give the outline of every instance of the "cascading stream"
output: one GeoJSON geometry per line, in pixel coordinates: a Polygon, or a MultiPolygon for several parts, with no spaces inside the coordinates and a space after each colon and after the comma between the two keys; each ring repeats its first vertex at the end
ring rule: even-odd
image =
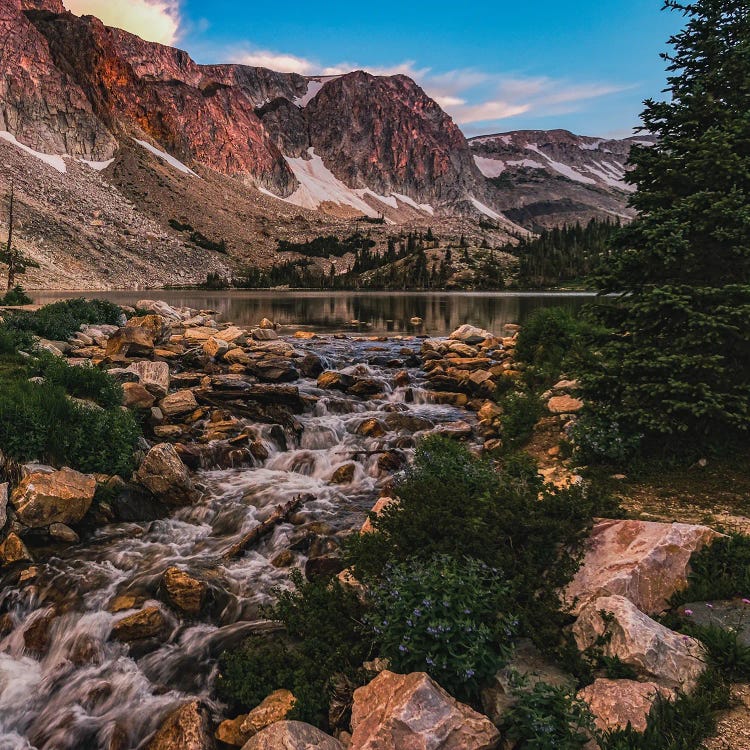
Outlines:
{"type": "MultiPolygon", "coordinates": [[[[288,580],[288,570],[270,564],[274,557],[297,542],[306,523],[323,523],[336,532],[357,528],[391,476],[378,468],[378,452],[396,446],[410,454],[413,434],[401,428],[375,438],[357,434],[357,427],[368,418],[383,419],[395,411],[437,424],[467,419],[466,411],[428,403],[419,386],[421,372],[410,370],[414,384],[372,400],[318,390],[314,380],[299,381],[300,392],[318,397],[316,405],[298,419],[303,428],[300,438],[280,447],[268,426],[256,425],[269,457],[254,468],[207,471],[197,477],[205,489],[199,503],[150,523],[122,523],[97,529],[75,547],[61,551],[37,551],[37,563],[25,572],[19,585],[0,584],[0,613],[9,613],[15,628],[0,640],[0,750],[130,750],[142,745],[170,711],[195,696],[209,701],[219,653],[263,624],[258,607],[268,600],[270,589],[288,580]],[[169,566],[204,574],[218,593],[206,622],[182,620],[156,599],[157,584],[169,566]],[[158,605],[167,617],[171,634],[160,644],[147,649],[110,639],[113,624],[136,609],[158,605]],[[222,554],[280,505],[299,495],[311,495],[292,523],[279,524],[269,537],[235,560],[222,560],[222,554]],[[355,461],[352,480],[340,486],[330,481],[334,471],[355,461]],[[126,595],[141,599],[129,609],[126,595]],[[112,612],[116,598],[126,602],[112,612]]],[[[314,347],[335,368],[355,367],[368,376],[392,384],[394,371],[379,364],[363,364],[368,356],[366,343],[331,339],[314,347]]],[[[378,362],[394,358],[403,343],[380,344],[378,362]]],[[[296,547],[294,565],[305,565],[305,553],[296,547]]]]}

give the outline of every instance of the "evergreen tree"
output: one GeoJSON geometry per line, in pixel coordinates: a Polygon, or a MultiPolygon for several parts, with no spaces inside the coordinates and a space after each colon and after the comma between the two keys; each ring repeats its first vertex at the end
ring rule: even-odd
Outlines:
{"type": "Polygon", "coordinates": [[[689,4],[668,0],[664,7],[684,13],[687,20],[684,29],[670,40],[668,101],[646,101],[642,128],[658,137],[655,147],[633,149],[629,181],[638,186],[631,203],[640,216],[619,234],[609,273],[599,278],[601,291],[619,293],[616,303],[599,305],[600,317],[617,332],[603,349],[600,366],[586,378],[587,396],[599,418],[634,435],[644,435],[643,449],[663,448],[670,453],[701,452],[726,440],[746,435],[750,421],[750,201],[750,9],[746,0],[697,0],[689,4]]]}
{"type": "Polygon", "coordinates": [[[14,185],[12,180],[10,184],[9,199],[8,220],[9,224],[7,242],[5,248],[0,248],[0,262],[8,267],[7,278],[7,289],[11,290],[15,285],[16,276],[24,274],[30,268],[38,268],[39,264],[32,259],[24,255],[21,250],[15,247],[13,243],[15,198],[14,185]]]}

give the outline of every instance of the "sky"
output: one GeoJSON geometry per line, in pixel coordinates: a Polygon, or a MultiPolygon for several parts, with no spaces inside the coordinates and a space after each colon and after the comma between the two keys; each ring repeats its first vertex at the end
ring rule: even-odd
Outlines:
{"type": "Polygon", "coordinates": [[[564,128],[580,134],[611,137],[628,136],[638,124],[644,98],[660,98],[665,84],[665,63],[658,55],[667,49],[667,39],[683,25],[681,15],[661,10],[662,0],[479,0],[470,3],[414,0],[403,2],[314,2],[258,0],[63,0],[73,13],[98,15],[106,24],[124,28],[145,38],[187,50],[198,63],[238,62],[307,75],[336,74],[362,68],[376,74],[404,73],[414,78],[456,121],[467,136],[516,130],[564,128]]]}

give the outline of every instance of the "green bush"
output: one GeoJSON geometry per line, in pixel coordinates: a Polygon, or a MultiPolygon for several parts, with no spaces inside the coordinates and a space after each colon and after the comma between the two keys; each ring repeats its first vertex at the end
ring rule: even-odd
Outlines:
{"type": "Polygon", "coordinates": [[[511,391],[503,396],[499,402],[502,411],[499,434],[502,441],[504,450],[514,450],[521,447],[528,442],[537,423],[544,413],[544,408],[540,399],[535,393],[527,392],[511,391]]]}
{"type": "Polygon", "coordinates": [[[688,602],[728,599],[739,597],[750,598],[750,537],[739,534],[733,534],[718,539],[700,550],[691,557],[687,588],[677,593],[670,602],[673,607],[688,602]]]}
{"type": "Polygon", "coordinates": [[[355,687],[363,681],[360,675],[361,665],[371,655],[372,642],[365,634],[362,625],[364,606],[352,591],[343,587],[337,580],[305,582],[298,570],[292,574],[293,591],[276,591],[277,601],[266,613],[269,618],[284,623],[287,639],[269,641],[258,637],[250,638],[238,649],[224,652],[220,659],[220,675],[217,682],[217,691],[220,697],[242,711],[251,710],[274,690],[284,688],[292,691],[297,700],[291,717],[323,727],[329,726],[329,707],[332,697],[341,683],[355,687]]]}
{"type": "Polygon", "coordinates": [[[16,355],[20,349],[29,352],[34,348],[34,341],[33,336],[29,332],[20,330],[0,322],[0,355],[16,355]]]}
{"type": "Polygon", "coordinates": [[[747,682],[750,677],[750,647],[742,643],[739,631],[733,628],[723,628],[716,624],[700,626],[692,624],[688,621],[680,630],[685,633],[700,640],[706,649],[706,659],[709,665],[722,675],[725,680],[732,682],[747,682]]]}
{"type": "Polygon", "coordinates": [[[509,611],[510,588],[499,572],[478,561],[438,555],[425,561],[415,560],[388,567],[382,578],[369,588],[373,610],[365,618],[377,638],[381,655],[389,659],[396,671],[404,673],[427,671],[442,687],[461,699],[477,699],[480,688],[509,658],[518,621],[509,611]]]}
{"type": "Polygon", "coordinates": [[[503,727],[505,738],[514,741],[513,750],[578,750],[588,744],[593,728],[593,720],[587,705],[582,701],[577,699],[562,687],[556,687],[543,683],[537,683],[532,690],[520,690],[518,694],[518,702],[507,711],[503,727]]]}
{"type": "Polygon", "coordinates": [[[20,306],[32,304],[33,300],[28,296],[20,285],[16,285],[13,289],[9,290],[3,297],[0,297],[0,304],[8,306],[20,306]]]}
{"type": "Polygon", "coordinates": [[[584,463],[611,464],[618,466],[630,465],[638,457],[644,434],[634,433],[622,425],[616,415],[610,415],[604,410],[597,411],[585,410],[576,421],[570,433],[576,458],[584,463]]]}
{"type": "Polygon", "coordinates": [[[106,324],[119,325],[123,313],[120,307],[106,300],[87,300],[81,298],[61,301],[44,306],[34,313],[17,313],[7,321],[8,325],[19,330],[29,331],[43,338],[54,340],[65,341],[78,331],[83,324],[98,325],[106,324]]]}
{"type": "Polygon", "coordinates": [[[81,471],[127,475],[133,470],[133,456],[141,430],[131,414],[119,408],[106,410],[99,407],[82,405],[71,400],[62,387],[49,383],[38,384],[22,380],[0,380],[0,445],[5,454],[19,461],[41,461],[55,465],[66,465],[81,471]]]}
{"type": "Polygon", "coordinates": [[[104,408],[113,408],[122,404],[123,398],[122,386],[103,370],[90,366],[72,366],[64,359],[42,351],[39,357],[31,366],[31,374],[41,376],[50,384],[63,387],[69,395],[83,399],[91,399],[104,408]]]}

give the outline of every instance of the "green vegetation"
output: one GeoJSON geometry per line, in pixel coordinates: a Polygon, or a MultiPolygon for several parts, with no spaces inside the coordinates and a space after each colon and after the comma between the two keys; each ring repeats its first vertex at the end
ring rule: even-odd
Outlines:
{"type": "Polygon", "coordinates": [[[502,411],[501,426],[499,432],[504,451],[514,451],[523,447],[529,440],[536,425],[544,412],[544,407],[538,395],[528,390],[521,391],[513,390],[501,396],[498,403],[502,411]]]}
{"type": "MultiPolygon", "coordinates": [[[[11,178],[8,206],[8,232],[7,241],[4,247],[0,247],[0,264],[7,265],[7,288],[12,300],[21,297],[18,293],[13,297],[12,293],[21,287],[16,287],[16,277],[25,273],[30,268],[38,268],[39,264],[24,254],[19,248],[14,245],[13,240],[15,217],[14,218],[15,197],[14,184],[11,178]]],[[[18,304],[26,304],[11,301],[7,301],[3,303],[9,305],[18,304]]]]}
{"type": "Polygon", "coordinates": [[[278,243],[278,252],[295,252],[310,257],[328,258],[332,257],[342,257],[349,253],[354,254],[371,249],[375,244],[370,238],[359,233],[355,233],[345,239],[341,239],[335,236],[324,236],[302,243],[295,243],[283,240],[278,243]]]}
{"type": "Polygon", "coordinates": [[[20,306],[27,305],[32,303],[32,299],[28,296],[20,285],[16,285],[5,294],[4,296],[0,297],[0,305],[13,306],[20,306]]]}
{"type": "Polygon", "coordinates": [[[27,331],[44,338],[56,341],[65,341],[80,329],[83,324],[96,325],[108,324],[119,325],[123,314],[120,307],[106,300],[87,300],[80,298],[57,302],[43,307],[33,313],[17,312],[6,320],[6,327],[20,331],[27,331]]]}
{"type": "Polygon", "coordinates": [[[747,157],[748,123],[746,102],[750,88],[750,18],[745,4],[736,0],[702,0],[689,4],[669,1],[666,6],[684,13],[687,26],[670,40],[668,101],[647,101],[642,126],[658,138],[655,147],[633,149],[628,180],[639,188],[630,201],[640,216],[618,234],[608,268],[597,280],[600,291],[620,294],[616,301],[599,309],[600,320],[614,331],[584,382],[587,400],[600,419],[616,422],[626,435],[642,435],[641,454],[695,458],[709,451],[728,450],[746,441],[750,422],[750,338],[747,334],[750,297],[750,162],[747,157]]]}

